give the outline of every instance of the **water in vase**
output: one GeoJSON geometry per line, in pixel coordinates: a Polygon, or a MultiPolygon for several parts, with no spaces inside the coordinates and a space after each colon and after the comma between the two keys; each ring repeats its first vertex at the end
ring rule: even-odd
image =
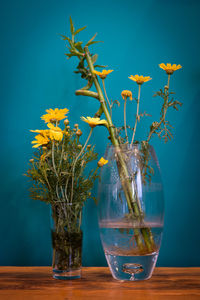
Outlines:
{"type": "Polygon", "coordinates": [[[147,223],[140,227],[136,225],[126,223],[118,222],[100,222],[100,232],[106,258],[111,271],[114,278],[120,280],[142,280],[150,278],[151,276],[157,260],[162,234],[162,226],[159,224],[151,223],[147,223]],[[154,242],[154,246],[151,251],[146,250],[144,245],[143,251],[138,248],[137,241],[137,234],[143,230],[151,228],[151,232],[154,242]]]}

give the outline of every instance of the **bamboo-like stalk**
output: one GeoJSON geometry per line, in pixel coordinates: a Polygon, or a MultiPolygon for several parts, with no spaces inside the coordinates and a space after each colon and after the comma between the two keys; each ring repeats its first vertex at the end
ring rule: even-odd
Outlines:
{"type": "MultiPolygon", "coordinates": [[[[129,175],[126,164],[123,157],[121,150],[117,151],[118,166],[120,178],[127,202],[130,213],[135,215],[141,221],[141,216],[137,201],[133,195],[129,180],[129,175]]],[[[94,68],[91,57],[89,53],[87,45],[84,49],[87,62],[91,73],[93,77],[94,84],[96,88],[98,94],[102,109],[104,113],[108,124],[108,128],[110,135],[111,141],[114,147],[120,150],[120,145],[118,140],[115,134],[115,129],[109,112],[100,86],[98,80],[96,76],[93,72],[94,72],[94,68]]],[[[152,251],[154,247],[149,236],[149,229],[144,229],[140,231],[138,229],[134,229],[137,239],[136,239],[138,247],[142,250],[143,244],[140,234],[141,233],[148,251],[152,251]]]]}

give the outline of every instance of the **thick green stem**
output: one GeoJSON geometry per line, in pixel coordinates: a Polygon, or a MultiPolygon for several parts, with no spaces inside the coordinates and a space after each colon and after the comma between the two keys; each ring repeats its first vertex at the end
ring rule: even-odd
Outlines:
{"type": "Polygon", "coordinates": [[[76,90],[75,94],[78,95],[86,96],[91,97],[98,99],[99,99],[98,94],[92,91],[91,91],[80,89],[81,90],[76,90]]]}
{"type": "MultiPolygon", "coordinates": [[[[123,189],[125,193],[128,206],[130,213],[135,215],[140,221],[141,219],[140,212],[138,207],[137,202],[133,194],[131,186],[130,187],[129,175],[123,155],[120,150],[120,148],[119,142],[115,134],[115,128],[114,126],[104,98],[103,93],[99,84],[98,80],[96,76],[93,72],[94,72],[94,67],[89,53],[88,46],[84,48],[88,66],[91,72],[96,89],[99,96],[99,100],[103,111],[107,120],[108,126],[109,131],[112,144],[116,147],[119,151],[116,152],[118,161],[118,165],[120,177],[122,183],[123,189]]],[[[135,228],[135,232],[137,236],[137,243],[139,248],[143,247],[143,244],[141,239],[139,230],[135,228]]],[[[149,239],[144,235],[143,236],[146,245],[150,252],[153,248],[148,247],[149,243],[149,239]]]]}

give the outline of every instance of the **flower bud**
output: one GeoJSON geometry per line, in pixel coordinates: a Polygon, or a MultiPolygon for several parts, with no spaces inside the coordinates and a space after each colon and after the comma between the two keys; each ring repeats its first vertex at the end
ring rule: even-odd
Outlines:
{"type": "Polygon", "coordinates": [[[82,147],[82,145],[80,144],[77,146],[80,150],[82,147]]]}
{"type": "Polygon", "coordinates": [[[170,88],[166,85],[165,84],[164,89],[168,90],[170,88]]]}
{"type": "Polygon", "coordinates": [[[90,149],[91,147],[90,143],[88,146],[87,144],[87,149],[90,149]]]}
{"type": "Polygon", "coordinates": [[[70,129],[70,126],[66,126],[67,129],[70,129]]]}
{"type": "Polygon", "coordinates": [[[43,146],[42,149],[44,151],[48,150],[47,149],[47,147],[43,146]]]}
{"type": "Polygon", "coordinates": [[[79,128],[76,132],[77,137],[78,136],[81,136],[82,134],[82,132],[79,128]]]}
{"type": "Polygon", "coordinates": [[[32,163],[34,162],[34,159],[30,159],[29,162],[32,163]]]}
{"type": "Polygon", "coordinates": [[[78,128],[78,124],[74,124],[74,127],[77,128],[78,128]]]}
{"type": "Polygon", "coordinates": [[[64,124],[66,127],[69,123],[69,120],[67,119],[64,120],[64,124]]]}

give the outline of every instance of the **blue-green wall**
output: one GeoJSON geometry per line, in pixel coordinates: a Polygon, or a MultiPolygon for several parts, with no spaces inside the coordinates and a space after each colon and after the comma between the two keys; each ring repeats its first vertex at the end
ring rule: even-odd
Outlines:
{"type": "MultiPolygon", "coordinates": [[[[126,77],[131,74],[149,75],[154,79],[142,86],[142,101],[141,110],[149,112],[156,118],[159,113],[159,100],[150,96],[166,83],[165,72],[158,68],[158,64],[170,62],[183,65],[183,69],[176,72],[170,85],[176,92],[178,97],[184,104],[179,113],[171,112],[169,116],[175,128],[175,139],[164,146],[155,138],[153,142],[159,159],[163,177],[166,205],[166,212],[164,237],[158,262],[159,266],[200,266],[200,246],[199,231],[200,199],[199,195],[200,179],[199,141],[200,89],[200,36],[199,32],[200,24],[199,14],[200,8],[200,1],[190,0],[161,0],[125,1],[114,0],[88,1],[19,0],[1,1],[0,17],[1,27],[1,111],[1,169],[0,250],[0,265],[49,265],[51,261],[51,248],[49,224],[49,209],[45,204],[31,200],[28,194],[29,181],[21,175],[27,170],[27,163],[32,154],[31,141],[33,137],[28,130],[39,128],[42,124],[40,117],[47,108],[66,107],[70,109],[70,119],[73,123],[78,122],[81,115],[92,115],[98,106],[97,101],[74,96],[74,90],[81,87],[82,83],[78,76],[72,73],[75,66],[74,60],[66,61],[64,42],[59,38],[58,33],[69,34],[69,16],[71,15],[77,27],[88,25],[87,30],[79,35],[83,40],[87,40],[98,31],[98,38],[105,42],[92,48],[99,53],[99,63],[104,64],[115,70],[106,81],[108,92],[115,99],[120,97],[121,89],[132,89],[136,94],[136,85],[126,77]]],[[[87,203],[83,222],[84,234],[83,261],[84,265],[106,265],[100,242],[97,224],[96,208],[92,201],[87,203]]],[[[106,139],[105,129],[96,128],[93,138],[100,156],[104,154],[106,139]]],[[[137,135],[144,136],[145,132],[142,123],[137,135]]],[[[134,114],[134,103],[128,114],[129,121],[134,114]]],[[[87,133],[89,128],[83,123],[82,127],[87,133]]],[[[115,116],[118,120],[122,116],[116,112],[115,116]]]]}

